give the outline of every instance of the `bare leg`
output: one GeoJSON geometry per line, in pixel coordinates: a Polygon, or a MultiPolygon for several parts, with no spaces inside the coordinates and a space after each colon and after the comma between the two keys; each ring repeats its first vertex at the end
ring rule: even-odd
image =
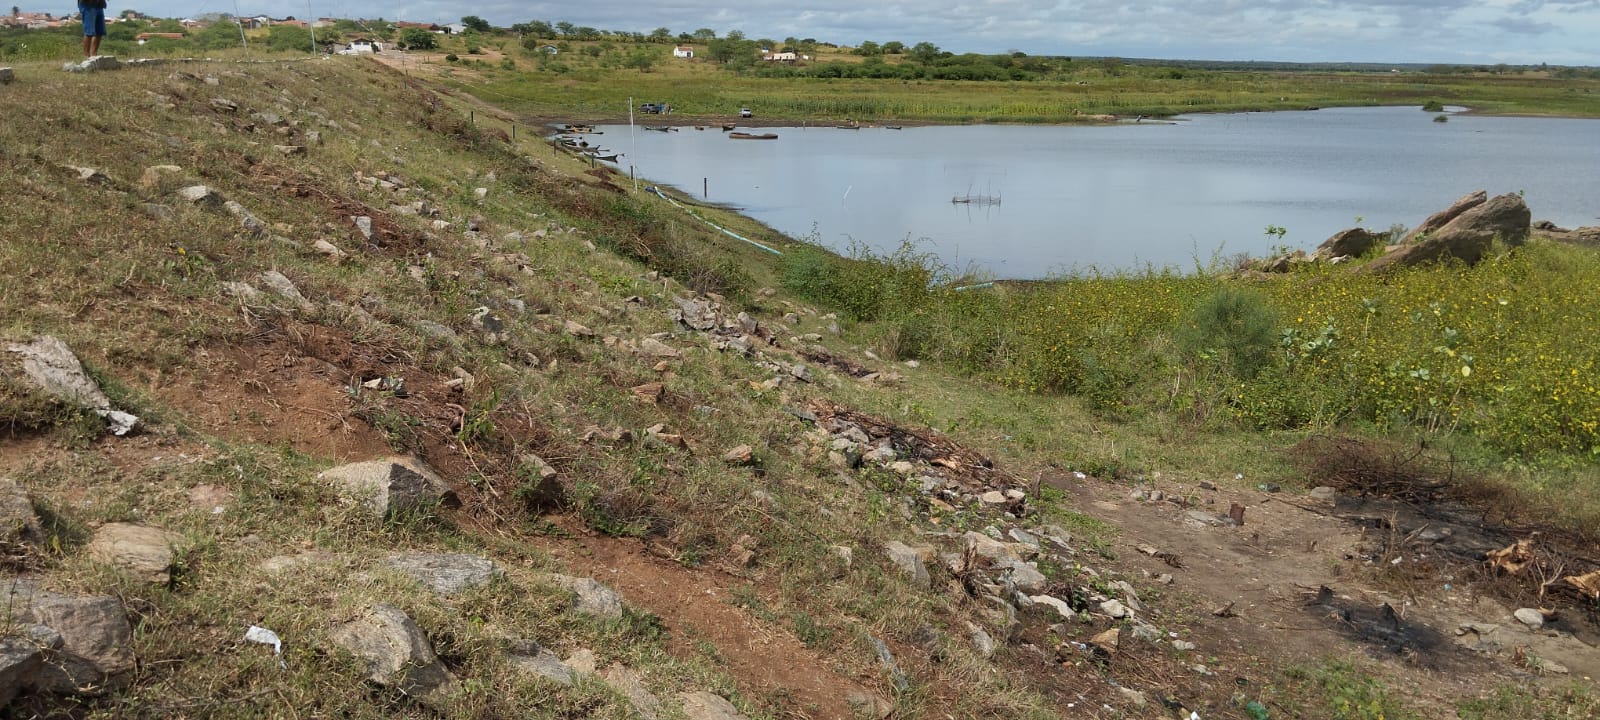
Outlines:
{"type": "Polygon", "coordinates": [[[83,39],[83,49],[85,57],[90,57],[92,54],[91,48],[94,37],[85,35],[83,39]]]}
{"type": "Polygon", "coordinates": [[[91,36],[91,47],[90,51],[92,55],[98,55],[103,36],[97,36],[91,36]]]}

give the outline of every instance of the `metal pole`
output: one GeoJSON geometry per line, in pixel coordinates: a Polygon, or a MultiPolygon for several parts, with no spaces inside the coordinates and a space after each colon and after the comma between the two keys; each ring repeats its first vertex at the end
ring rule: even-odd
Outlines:
{"type": "Polygon", "coordinates": [[[703,197],[708,198],[708,178],[703,177],[703,197]]]}
{"type": "Polygon", "coordinates": [[[311,50],[314,56],[317,52],[316,45],[316,41],[314,29],[315,19],[311,4],[311,0],[307,0],[308,15],[307,26],[311,36],[311,50]]]}

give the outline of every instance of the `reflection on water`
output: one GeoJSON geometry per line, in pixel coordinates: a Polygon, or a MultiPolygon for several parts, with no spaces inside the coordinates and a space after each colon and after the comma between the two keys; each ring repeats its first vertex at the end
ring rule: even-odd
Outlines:
{"type": "Polygon", "coordinates": [[[1567,226],[1600,225],[1600,120],[1452,116],[1447,124],[1432,122],[1434,115],[1410,107],[1190,116],[1170,124],[1141,123],[1098,127],[956,126],[887,129],[771,128],[781,137],[768,141],[732,141],[716,130],[630,133],[626,126],[605,128],[604,142],[643,177],[731,205],[786,233],[842,249],[857,241],[885,252],[914,239],[955,268],[977,267],[1001,277],[1032,278],[1094,266],[1103,269],[1175,266],[1182,270],[1242,251],[1260,255],[1279,243],[1308,249],[1339,230],[1359,223],[1375,229],[1414,224],[1470,191],[1523,192],[1536,217],[1567,226]],[[953,195],[998,195],[999,204],[952,204],[953,195]],[[1288,229],[1282,241],[1264,233],[1269,225],[1288,229]]]}

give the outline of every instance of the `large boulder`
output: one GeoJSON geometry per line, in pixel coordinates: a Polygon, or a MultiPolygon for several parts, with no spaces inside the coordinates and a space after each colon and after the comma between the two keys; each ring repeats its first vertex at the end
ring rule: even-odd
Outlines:
{"type": "Polygon", "coordinates": [[[1485,203],[1488,198],[1486,191],[1479,190],[1458,199],[1449,207],[1428,217],[1402,239],[1401,244],[1411,243],[1421,237],[1433,233],[1469,210],[1485,203]]]}
{"type": "Polygon", "coordinates": [[[911,583],[917,587],[925,589],[929,587],[931,582],[931,577],[918,550],[898,541],[889,541],[884,546],[884,551],[887,559],[907,576],[911,583]]]}
{"type": "Polygon", "coordinates": [[[138,418],[130,414],[112,409],[110,401],[97,384],[85,371],[81,363],[65,342],[53,336],[38,336],[29,344],[9,344],[7,350],[20,356],[23,372],[42,392],[91,411],[105,418],[115,435],[124,435],[137,425],[138,418]]]}
{"type": "Polygon", "coordinates": [[[141,581],[157,584],[169,583],[175,548],[181,541],[181,536],[153,527],[124,523],[108,523],[97,530],[87,549],[90,555],[103,562],[119,567],[141,581]]]}
{"type": "Polygon", "coordinates": [[[32,581],[16,580],[8,588],[0,603],[11,609],[12,626],[26,628],[31,642],[42,649],[44,666],[33,677],[32,686],[45,691],[63,693],[93,693],[124,678],[135,666],[135,655],[132,649],[132,629],[120,600],[113,596],[87,596],[60,594],[39,589],[32,581]]]}
{"type": "Polygon", "coordinates": [[[1469,264],[1480,261],[1497,237],[1512,246],[1525,243],[1530,231],[1531,213],[1521,197],[1515,194],[1505,194],[1468,209],[1432,232],[1419,236],[1417,240],[1400,246],[1367,266],[1369,272],[1380,271],[1391,267],[1415,265],[1447,258],[1455,258],[1469,264]]]}
{"type": "Polygon", "coordinates": [[[454,492],[440,476],[420,460],[413,457],[390,457],[382,459],[348,464],[326,470],[317,477],[333,484],[358,500],[369,513],[380,519],[394,514],[426,508],[455,500],[454,492]]]}
{"type": "Polygon", "coordinates": [[[1317,247],[1312,255],[1320,260],[1346,256],[1359,257],[1384,244],[1388,238],[1387,233],[1377,233],[1359,227],[1343,230],[1333,235],[1317,247]]]}
{"type": "Polygon", "coordinates": [[[362,617],[335,627],[329,635],[333,642],[364,661],[364,679],[382,687],[393,687],[408,695],[430,702],[441,699],[457,688],[457,680],[438,658],[422,630],[401,610],[390,605],[379,604],[372,606],[362,617]]]}
{"type": "Polygon", "coordinates": [[[30,638],[19,636],[0,637],[0,709],[8,704],[16,695],[20,689],[33,686],[36,682],[40,671],[43,667],[45,650],[30,638]]]}

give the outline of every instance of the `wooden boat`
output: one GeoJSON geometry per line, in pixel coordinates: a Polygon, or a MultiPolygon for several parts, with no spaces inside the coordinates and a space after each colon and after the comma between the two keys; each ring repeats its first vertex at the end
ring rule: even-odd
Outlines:
{"type": "Polygon", "coordinates": [[[778,139],[777,133],[762,133],[758,134],[743,132],[730,132],[727,136],[731,139],[763,140],[778,139]]]}
{"type": "Polygon", "coordinates": [[[665,126],[646,126],[642,129],[649,131],[668,132],[673,128],[665,126]]]}
{"type": "Polygon", "coordinates": [[[836,128],[838,129],[853,130],[857,130],[861,129],[861,125],[837,125],[836,128]]]}
{"type": "Polygon", "coordinates": [[[885,129],[892,130],[902,130],[904,126],[884,126],[885,129]]]}
{"type": "Polygon", "coordinates": [[[722,131],[731,131],[733,130],[738,126],[734,123],[726,123],[721,126],[722,131]]]}
{"type": "Polygon", "coordinates": [[[595,153],[585,153],[594,159],[601,161],[614,162],[618,160],[620,153],[605,154],[595,153]]]}

